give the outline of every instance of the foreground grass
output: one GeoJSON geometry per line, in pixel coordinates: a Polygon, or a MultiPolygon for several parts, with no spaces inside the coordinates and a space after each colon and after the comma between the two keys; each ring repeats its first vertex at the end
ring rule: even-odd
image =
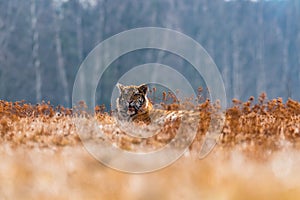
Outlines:
{"type": "MultiPolygon", "coordinates": [[[[188,153],[172,165],[157,172],[140,175],[122,173],[106,167],[93,158],[83,147],[73,120],[72,111],[62,107],[54,108],[48,103],[33,106],[22,102],[10,102],[0,101],[0,199],[202,199],[296,199],[300,197],[300,132],[300,104],[292,99],[283,104],[281,99],[266,101],[262,95],[257,104],[253,104],[253,97],[247,102],[240,102],[234,99],[234,105],[226,111],[226,119],[218,145],[210,155],[201,161],[197,156],[204,135],[208,127],[211,113],[215,109],[207,101],[199,106],[201,119],[199,125],[197,136],[188,153]]],[[[117,142],[120,147],[134,151],[134,147],[142,145],[143,141],[133,140],[122,133],[107,133],[112,142],[117,142]]],[[[172,138],[172,134],[165,138],[168,133],[162,133],[146,144],[152,146],[165,144],[172,138]]],[[[110,115],[99,113],[94,117],[101,124],[108,124],[113,123],[110,115]]]]}

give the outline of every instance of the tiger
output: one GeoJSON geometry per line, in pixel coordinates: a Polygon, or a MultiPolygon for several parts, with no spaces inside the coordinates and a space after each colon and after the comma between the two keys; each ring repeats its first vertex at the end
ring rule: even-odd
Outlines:
{"type": "MultiPolygon", "coordinates": [[[[198,132],[201,128],[200,118],[203,114],[199,109],[195,110],[164,110],[155,108],[147,96],[148,88],[147,84],[135,85],[128,85],[126,86],[119,83],[118,82],[117,87],[119,90],[119,96],[116,100],[116,105],[117,117],[119,121],[124,121],[127,123],[120,124],[125,132],[135,132],[134,136],[140,136],[143,138],[153,135],[153,132],[158,133],[168,127],[175,130],[178,130],[181,135],[181,137],[186,139],[190,137],[190,133],[194,131],[198,132]],[[152,124],[146,128],[140,128],[140,126],[132,126],[126,122],[134,122],[146,124],[146,126],[152,124]],[[178,124],[181,124],[182,129],[178,128],[178,124]]],[[[222,122],[224,120],[222,115],[211,121],[211,124],[205,137],[201,150],[200,157],[205,157],[211,150],[218,141],[220,134],[215,131],[222,122]]]]}
{"type": "Polygon", "coordinates": [[[125,132],[132,135],[145,138],[157,134],[163,130],[170,129],[174,132],[178,129],[178,125],[181,124],[181,111],[167,110],[159,109],[155,108],[147,96],[148,88],[147,84],[137,85],[130,85],[126,86],[119,83],[117,84],[120,94],[116,101],[117,123],[120,129],[125,132]]]}
{"type": "Polygon", "coordinates": [[[151,102],[147,97],[148,87],[146,84],[136,85],[130,85],[126,86],[119,83],[117,85],[120,95],[117,99],[116,102],[117,118],[122,121],[137,122],[142,122],[146,124],[155,123],[159,123],[159,124],[163,123],[167,121],[173,121],[186,115],[190,116],[192,120],[199,117],[200,113],[196,111],[170,110],[166,110],[154,108],[153,104],[151,102]]]}
{"type": "Polygon", "coordinates": [[[119,83],[118,82],[117,86],[119,90],[120,94],[116,101],[116,106],[119,120],[128,121],[145,121],[145,122],[150,120],[150,111],[152,110],[153,106],[152,104],[147,97],[147,93],[148,87],[145,83],[139,86],[129,85],[131,86],[125,86],[119,83]]]}

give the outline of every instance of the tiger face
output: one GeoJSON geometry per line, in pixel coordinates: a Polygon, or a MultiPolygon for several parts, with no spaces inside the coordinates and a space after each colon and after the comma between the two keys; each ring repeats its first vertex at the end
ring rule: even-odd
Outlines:
{"type": "Polygon", "coordinates": [[[128,121],[135,118],[139,115],[146,114],[149,110],[149,101],[146,96],[148,88],[147,85],[143,84],[139,86],[125,86],[121,84],[118,83],[117,86],[119,88],[120,96],[117,98],[116,103],[117,111],[119,119],[128,121]]]}

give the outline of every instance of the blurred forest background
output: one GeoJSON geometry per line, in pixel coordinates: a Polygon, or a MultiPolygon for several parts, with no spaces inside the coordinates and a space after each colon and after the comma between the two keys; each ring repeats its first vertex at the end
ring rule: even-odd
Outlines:
{"type": "MultiPolygon", "coordinates": [[[[61,104],[70,107],[73,83],[78,69],[81,63],[91,50],[100,42],[119,32],[134,28],[152,26],[170,28],[181,32],[191,37],[197,41],[206,49],[217,65],[222,75],[225,84],[228,100],[235,98],[246,100],[250,96],[257,96],[262,92],[266,92],[269,98],[282,97],[286,99],[290,97],[300,101],[300,24],[300,0],[198,0],[154,0],[148,1],[134,0],[0,0],[0,99],[12,101],[24,99],[29,102],[33,103],[50,100],[53,105],[61,104]]],[[[100,89],[109,96],[112,86],[123,73],[122,69],[145,63],[154,62],[175,66],[197,86],[202,84],[194,74],[188,63],[174,55],[156,50],[143,50],[124,55],[113,63],[113,67],[105,73],[104,80],[100,89]]],[[[109,103],[107,98],[101,103],[109,103]]]]}

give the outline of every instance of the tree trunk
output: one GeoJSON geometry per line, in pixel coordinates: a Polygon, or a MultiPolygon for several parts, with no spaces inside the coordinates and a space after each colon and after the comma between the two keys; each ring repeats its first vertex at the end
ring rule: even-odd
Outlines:
{"type": "MultiPolygon", "coordinates": [[[[232,49],[233,53],[232,58],[233,60],[232,65],[233,63],[232,78],[233,94],[233,98],[241,99],[240,90],[240,83],[241,85],[240,78],[241,72],[240,67],[241,69],[240,56],[240,40],[241,32],[239,24],[237,24],[232,28],[234,29],[232,35],[232,49]]],[[[236,10],[234,14],[235,19],[237,19],[240,17],[239,14],[241,7],[241,2],[236,2],[236,10]]]]}
{"type": "MultiPolygon", "coordinates": [[[[298,68],[298,79],[297,84],[299,87],[300,83],[300,32],[298,32],[297,37],[297,43],[298,49],[297,53],[298,51],[297,56],[297,61],[296,65],[298,66],[297,70],[298,68]]],[[[300,99],[300,95],[298,92],[297,98],[300,99]]]]}
{"type": "Polygon", "coordinates": [[[232,83],[233,89],[233,98],[241,99],[240,98],[240,59],[240,55],[239,38],[238,30],[234,30],[233,35],[232,33],[233,49],[233,72],[232,70],[233,76],[233,85],[232,83]]]}
{"type": "Polygon", "coordinates": [[[59,22],[60,22],[62,18],[62,14],[60,10],[55,11],[54,9],[54,17],[55,35],[55,47],[57,59],[57,68],[62,85],[64,101],[67,107],[68,106],[70,105],[70,98],[68,89],[68,85],[65,67],[64,60],[64,58],[62,54],[62,47],[60,35],[60,26],[59,22]]]}
{"type": "Polygon", "coordinates": [[[229,63],[228,44],[227,38],[226,37],[223,41],[223,46],[222,44],[223,49],[222,60],[222,68],[221,66],[222,72],[222,76],[227,95],[227,99],[228,101],[231,97],[231,94],[228,94],[228,89],[231,88],[230,79],[230,67],[229,63]]]}
{"type": "Polygon", "coordinates": [[[36,100],[37,102],[41,102],[42,98],[42,94],[41,89],[42,85],[41,74],[40,62],[39,57],[39,33],[37,27],[36,4],[35,0],[31,0],[31,6],[30,10],[31,14],[31,20],[32,38],[33,47],[32,50],[32,61],[35,69],[36,79],[36,100]]]}
{"type": "MultiPolygon", "coordinates": [[[[83,59],[83,42],[82,25],[82,17],[80,5],[78,5],[77,6],[77,13],[75,17],[76,29],[77,47],[77,55],[79,63],[80,64],[82,63],[83,59]]],[[[87,84],[86,83],[86,74],[81,73],[79,78],[80,92],[83,95],[81,96],[85,96],[87,95],[86,88],[87,84]]],[[[79,4],[79,2],[75,1],[79,4]]],[[[79,102],[75,102],[73,103],[77,103],[79,102]]]]}
{"type": "MultiPolygon", "coordinates": [[[[166,14],[165,26],[170,29],[180,31],[179,29],[178,20],[178,16],[176,16],[176,4],[175,0],[168,0],[169,8],[166,14]]],[[[169,54],[162,50],[159,50],[158,55],[157,53],[156,63],[162,63],[163,59],[169,54]]],[[[155,82],[157,81],[157,76],[159,73],[159,71],[153,71],[153,73],[151,75],[151,80],[155,82]]],[[[166,46],[166,42],[168,42],[167,33],[160,37],[162,37],[162,46],[164,47],[166,46]]],[[[181,67],[183,62],[181,58],[180,61],[182,62],[178,65],[181,65],[181,67]]],[[[155,13],[156,15],[159,13],[155,13]]],[[[156,19],[158,18],[156,17],[155,17],[156,19]]]]}
{"type": "Polygon", "coordinates": [[[16,1],[11,0],[6,2],[5,7],[1,11],[5,12],[6,17],[0,18],[0,98],[2,98],[6,97],[8,88],[6,87],[7,79],[7,75],[9,67],[9,61],[6,57],[13,57],[10,51],[8,51],[7,46],[10,39],[11,33],[14,31],[17,19],[22,8],[22,6],[18,5],[16,1]]]}
{"type": "Polygon", "coordinates": [[[262,1],[261,1],[257,3],[259,8],[258,9],[258,26],[256,26],[260,29],[257,31],[259,35],[258,37],[257,54],[257,60],[258,64],[256,90],[257,95],[259,95],[263,92],[266,92],[266,79],[264,61],[264,27],[263,10],[263,6],[264,2],[262,1]]]}
{"type": "Polygon", "coordinates": [[[291,14],[289,9],[287,7],[286,14],[286,27],[284,31],[283,38],[283,72],[282,76],[283,80],[282,83],[284,87],[284,97],[288,98],[289,97],[291,96],[290,80],[289,73],[289,69],[290,65],[289,60],[289,52],[290,38],[289,38],[291,34],[290,31],[291,26],[290,25],[290,18],[291,20],[290,14],[291,14]]]}

